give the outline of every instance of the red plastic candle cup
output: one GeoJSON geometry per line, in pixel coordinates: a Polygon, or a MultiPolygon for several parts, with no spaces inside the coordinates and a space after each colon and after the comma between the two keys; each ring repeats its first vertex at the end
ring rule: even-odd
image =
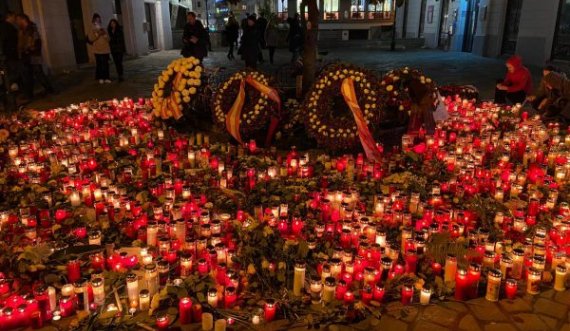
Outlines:
{"type": "Polygon", "coordinates": [[[385,290],[381,283],[377,283],[374,288],[373,293],[373,299],[376,301],[381,302],[383,299],[385,292],[385,290]]]}
{"type": "Polygon", "coordinates": [[[517,281],[514,279],[507,279],[505,283],[505,289],[506,297],[509,299],[513,299],[516,297],[518,286],[517,281]]]}
{"type": "Polygon", "coordinates": [[[441,264],[437,262],[433,262],[431,266],[432,270],[435,275],[440,275],[442,270],[442,268],[441,264]]]}
{"type": "Polygon", "coordinates": [[[189,297],[185,297],[180,299],[179,304],[179,316],[180,324],[183,324],[182,325],[191,323],[192,319],[192,302],[190,298],[189,297]]]}
{"type": "Polygon", "coordinates": [[[69,296],[62,296],[59,301],[60,311],[62,317],[67,317],[72,315],[73,313],[73,301],[71,297],[69,296]]]}
{"type": "Polygon", "coordinates": [[[228,309],[233,308],[237,300],[237,292],[235,287],[231,286],[227,287],[226,288],[224,294],[224,302],[226,309],[228,309]]]}
{"type": "Polygon", "coordinates": [[[265,321],[267,322],[271,322],[275,318],[277,307],[276,303],[274,299],[267,299],[265,305],[264,304],[264,309],[265,321]]]}
{"type": "Polygon", "coordinates": [[[198,260],[198,272],[202,275],[207,274],[208,272],[208,264],[206,260],[202,258],[198,260]]]}
{"type": "Polygon", "coordinates": [[[347,285],[345,281],[341,279],[338,283],[337,285],[336,292],[336,299],[339,300],[343,300],[344,298],[344,296],[348,289],[347,285]]]}
{"type": "Polygon", "coordinates": [[[361,298],[364,303],[367,304],[373,299],[373,292],[372,288],[368,285],[367,285],[362,289],[361,294],[361,298]]]}
{"type": "Polygon", "coordinates": [[[81,272],[80,267],[81,263],[79,259],[75,259],[73,260],[69,260],[67,263],[67,272],[68,282],[72,283],[80,279],[81,277],[81,272]]]}
{"type": "Polygon", "coordinates": [[[465,269],[458,269],[456,275],[455,279],[456,283],[455,290],[455,299],[458,300],[465,300],[467,299],[467,295],[470,288],[470,283],[465,269]]]}
{"type": "Polygon", "coordinates": [[[198,323],[202,321],[202,305],[198,303],[192,305],[192,320],[194,323],[198,323]]]}
{"type": "Polygon", "coordinates": [[[346,305],[353,303],[355,298],[354,295],[355,294],[351,291],[346,291],[344,294],[343,298],[344,304],[348,304],[346,305]]]}
{"type": "Polygon", "coordinates": [[[413,295],[413,288],[409,286],[403,286],[401,292],[401,302],[403,305],[407,305],[411,303],[413,295]]]}
{"type": "Polygon", "coordinates": [[[159,331],[169,330],[168,329],[170,321],[168,315],[164,314],[163,315],[159,315],[156,320],[156,325],[159,331]]]}

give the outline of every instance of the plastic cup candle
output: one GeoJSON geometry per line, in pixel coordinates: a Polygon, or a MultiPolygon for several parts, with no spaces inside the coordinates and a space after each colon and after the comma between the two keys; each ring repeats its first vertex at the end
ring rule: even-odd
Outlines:
{"type": "Polygon", "coordinates": [[[203,313],[201,318],[202,320],[202,330],[204,331],[208,331],[213,329],[214,327],[213,315],[210,313],[203,313]]]}
{"type": "Polygon", "coordinates": [[[81,278],[81,272],[80,268],[81,264],[81,261],[77,259],[73,259],[75,260],[69,260],[67,263],[67,273],[68,281],[71,282],[75,282],[81,278]]]}
{"type": "Polygon", "coordinates": [[[156,323],[157,329],[160,331],[167,330],[169,326],[170,321],[168,315],[164,314],[157,316],[156,323]]]}
{"type": "Polygon", "coordinates": [[[145,266],[145,270],[144,279],[146,283],[146,286],[149,292],[149,296],[152,297],[158,292],[159,287],[159,283],[158,270],[156,264],[152,263],[150,264],[145,266]]]}
{"type": "Polygon", "coordinates": [[[336,279],[333,277],[326,277],[325,280],[324,285],[324,289],[322,295],[322,301],[326,303],[327,303],[331,302],[334,298],[335,294],[336,283],[336,279]]]}
{"type": "Polygon", "coordinates": [[[264,306],[264,313],[265,321],[270,322],[274,320],[276,313],[276,309],[277,309],[275,300],[273,299],[267,299],[264,306]]]}
{"type": "Polygon", "coordinates": [[[214,331],[225,331],[226,329],[227,324],[228,324],[226,320],[224,319],[219,319],[215,321],[215,324],[214,331]]]}
{"type": "Polygon", "coordinates": [[[209,305],[215,308],[217,307],[218,303],[218,293],[216,289],[214,288],[212,288],[208,290],[208,294],[207,299],[209,305]]]}
{"type": "Polygon", "coordinates": [[[96,230],[89,232],[89,245],[101,245],[101,240],[102,236],[101,231],[97,230],[96,230]]]}
{"type": "Polygon", "coordinates": [[[75,191],[72,191],[69,197],[69,198],[71,205],[71,206],[76,207],[80,205],[81,204],[81,200],[79,192],[74,190],[75,191]]]}
{"type": "Polygon", "coordinates": [[[154,222],[150,222],[147,226],[147,245],[151,247],[157,246],[157,241],[158,227],[156,223],[154,222]]]}
{"type": "Polygon", "coordinates": [[[512,300],[513,299],[516,297],[518,287],[517,280],[513,279],[514,278],[510,278],[506,280],[505,285],[505,293],[507,298],[512,300]]]}
{"type": "Polygon", "coordinates": [[[126,278],[127,286],[127,293],[130,307],[131,306],[138,306],[139,291],[138,276],[133,273],[129,273],[126,278]]]}
{"type": "Polygon", "coordinates": [[[479,264],[475,263],[471,263],[469,266],[468,273],[467,278],[468,276],[469,286],[468,297],[472,299],[477,297],[478,295],[479,284],[481,276],[481,269],[479,264]]]}
{"type": "Polygon", "coordinates": [[[444,282],[449,282],[454,281],[457,270],[457,260],[456,256],[452,254],[448,254],[446,258],[444,270],[444,282]]]}
{"type": "Polygon", "coordinates": [[[104,305],[105,301],[105,297],[104,280],[101,278],[96,278],[91,280],[91,286],[93,293],[94,303],[98,306],[100,306],[104,305]]]}
{"type": "Polygon", "coordinates": [[[499,300],[499,295],[500,291],[502,274],[499,270],[495,269],[491,269],[488,273],[486,294],[485,298],[489,301],[495,302],[499,300]]]}
{"type": "Polygon", "coordinates": [[[525,253],[523,249],[519,248],[513,250],[512,261],[511,277],[518,280],[522,278],[522,273],[524,261],[524,255],[525,253]]]}
{"type": "Polygon", "coordinates": [[[303,288],[304,288],[305,276],[306,266],[304,262],[302,261],[298,261],[295,263],[294,272],[293,293],[293,295],[297,296],[301,296],[303,288]]]}
{"type": "Polygon", "coordinates": [[[456,282],[455,289],[455,299],[458,300],[466,300],[467,298],[470,287],[470,283],[468,278],[467,271],[464,269],[458,269],[456,274],[455,281],[456,282]]]}
{"type": "Polygon", "coordinates": [[[189,297],[185,297],[180,299],[179,304],[179,318],[180,324],[184,325],[187,324],[191,323],[192,319],[192,302],[190,298],[189,297]]]}
{"type": "Polygon", "coordinates": [[[317,275],[313,275],[312,277],[311,275],[310,285],[310,289],[312,301],[313,304],[317,304],[321,302],[321,294],[323,286],[323,284],[321,278],[317,275]]]}
{"type": "Polygon", "coordinates": [[[539,294],[540,292],[541,277],[542,273],[541,271],[533,267],[532,267],[528,269],[527,278],[527,293],[533,295],[539,294]]]}
{"type": "Polygon", "coordinates": [[[140,291],[139,296],[139,309],[142,311],[148,311],[150,307],[150,294],[148,290],[146,289],[144,289],[140,291]]]}
{"type": "Polygon", "coordinates": [[[430,301],[431,295],[431,288],[427,287],[423,287],[420,293],[420,304],[423,305],[428,305],[430,301]]]}
{"type": "Polygon", "coordinates": [[[401,301],[403,305],[407,305],[411,303],[413,295],[413,288],[410,286],[403,286],[401,292],[401,301]]]}
{"type": "Polygon", "coordinates": [[[566,285],[567,269],[565,265],[561,264],[556,267],[556,269],[554,283],[554,290],[559,291],[565,291],[566,289],[566,285]]]}

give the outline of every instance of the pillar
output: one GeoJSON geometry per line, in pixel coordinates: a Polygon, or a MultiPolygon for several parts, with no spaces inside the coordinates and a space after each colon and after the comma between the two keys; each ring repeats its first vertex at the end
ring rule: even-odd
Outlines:
{"type": "Polygon", "coordinates": [[[516,49],[516,53],[521,55],[525,64],[533,64],[538,66],[542,66],[551,58],[551,54],[556,27],[559,5],[559,0],[545,0],[541,1],[523,1],[516,49]]]}
{"type": "Polygon", "coordinates": [[[507,0],[481,0],[480,4],[477,30],[474,37],[472,53],[483,56],[496,57],[501,55],[502,42],[506,18],[507,0]]]}

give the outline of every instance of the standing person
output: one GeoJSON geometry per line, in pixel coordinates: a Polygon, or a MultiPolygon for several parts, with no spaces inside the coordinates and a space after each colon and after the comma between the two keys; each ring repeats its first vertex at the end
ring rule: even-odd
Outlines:
{"type": "Polygon", "coordinates": [[[118,81],[121,82],[124,80],[123,57],[126,50],[124,36],[122,27],[116,19],[111,19],[109,23],[107,31],[109,36],[109,43],[112,56],[116,69],[118,76],[118,81]]]}
{"type": "Polygon", "coordinates": [[[255,25],[256,21],[256,17],[254,15],[250,15],[247,20],[247,25],[244,30],[241,38],[240,51],[242,58],[245,62],[246,67],[251,69],[255,69],[257,62],[259,50],[259,41],[258,30],[255,25]]]}
{"type": "Polygon", "coordinates": [[[229,44],[229,48],[228,53],[227,55],[228,59],[233,60],[235,58],[233,53],[234,51],[234,47],[237,42],[239,34],[239,25],[237,21],[233,15],[229,17],[228,22],[225,27],[225,32],[227,40],[229,44]]]}
{"type": "Polygon", "coordinates": [[[408,125],[408,133],[416,135],[423,129],[428,134],[434,134],[436,124],[434,119],[435,103],[436,99],[424,83],[423,83],[418,79],[414,79],[409,84],[408,89],[410,98],[412,102],[411,106],[410,119],[408,125]]]}
{"type": "Polygon", "coordinates": [[[20,30],[18,38],[18,50],[20,59],[23,88],[24,93],[27,98],[32,99],[34,88],[34,80],[37,80],[44,88],[47,93],[54,93],[54,89],[43,71],[42,62],[42,56],[41,52],[42,42],[36,24],[30,21],[29,17],[24,14],[17,14],[16,21],[20,30]]]}
{"type": "Polygon", "coordinates": [[[92,28],[87,37],[88,43],[92,46],[92,50],[95,56],[96,66],[95,79],[99,81],[100,84],[107,83],[111,83],[109,71],[109,60],[111,51],[109,41],[109,36],[104,28],[103,29],[101,18],[99,14],[95,13],[92,18],[92,28]]]}
{"type": "Polygon", "coordinates": [[[9,87],[12,91],[16,91],[18,87],[17,83],[18,79],[18,68],[20,67],[18,49],[18,29],[16,25],[16,14],[10,11],[5,14],[4,20],[0,21],[0,54],[3,58],[7,73],[8,83],[9,81],[9,87]]]}
{"type": "Polygon", "coordinates": [[[260,63],[264,62],[262,50],[266,48],[265,33],[267,26],[268,22],[262,13],[256,22],[256,28],[258,29],[259,43],[259,52],[258,59],[260,63]]]}
{"type": "Polygon", "coordinates": [[[508,101],[514,104],[523,102],[528,94],[532,93],[532,79],[529,70],[523,66],[521,56],[515,55],[508,59],[506,63],[507,71],[505,78],[496,85],[495,96],[495,102],[501,104],[505,103],[508,101]]]}
{"type": "Polygon", "coordinates": [[[269,51],[269,55],[270,63],[274,65],[274,58],[275,50],[278,44],[279,35],[276,23],[274,18],[269,21],[269,22],[265,31],[265,42],[267,47],[269,51]]]}
{"type": "Polygon", "coordinates": [[[194,57],[198,59],[202,62],[203,58],[207,56],[207,49],[208,37],[207,32],[200,20],[197,20],[195,12],[187,12],[187,22],[184,28],[183,39],[183,47],[181,53],[184,57],[194,57]]]}
{"type": "Polygon", "coordinates": [[[300,52],[302,41],[301,27],[299,21],[299,17],[296,13],[294,18],[288,17],[287,21],[289,25],[289,32],[287,38],[289,45],[289,49],[292,54],[291,63],[295,62],[298,59],[300,52]]]}

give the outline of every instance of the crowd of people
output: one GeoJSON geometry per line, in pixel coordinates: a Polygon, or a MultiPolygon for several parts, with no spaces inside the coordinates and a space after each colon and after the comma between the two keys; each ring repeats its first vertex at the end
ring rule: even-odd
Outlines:
{"type": "MultiPolygon", "coordinates": [[[[233,14],[230,14],[224,30],[224,35],[228,44],[228,50],[227,57],[230,61],[235,59],[234,53],[237,49],[237,54],[244,61],[246,68],[255,69],[258,63],[264,63],[264,50],[268,50],[269,62],[274,65],[275,52],[279,43],[279,34],[277,18],[273,17],[267,18],[263,15],[258,16],[255,14],[246,14],[240,23],[233,14]]],[[[183,38],[183,47],[181,53],[184,57],[188,57],[192,56],[202,60],[207,56],[208,51],[207,47],[210,43],[208,31],[197,18],[195,12],[187,12],[187,22],[184,29],[183,38]]],[[[297,61],[301,52],[303,41],[302,32],[299,15],[294,15],[296,16],[288,19],[289,31],[287,37],[287,41],[289,45],[289,50],[292,54],[292,62],[297,61]]]]}

